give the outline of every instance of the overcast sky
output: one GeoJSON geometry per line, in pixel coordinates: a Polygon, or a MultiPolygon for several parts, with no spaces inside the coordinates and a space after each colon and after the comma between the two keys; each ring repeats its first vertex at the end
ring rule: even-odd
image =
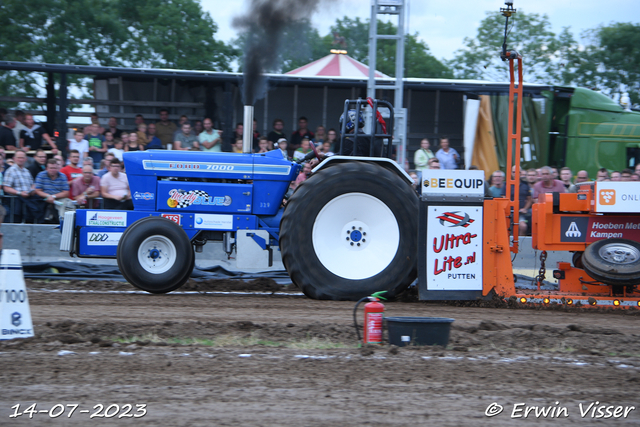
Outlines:
{"type": "MultiPolygon", "coordinates": [[[[426,42],[434,56],[439,59],[452,59],[455,51],[463,46],[463,39],[467,37],[474,38],[480,23],[486,16],[487,11],[498,13],[500,7],[504,6],[504,0],[463,0],[453,1],[431,0],[407,0],[409,15],[408,32],[412,34],[418,32],[421,39],[426,42]]],[[[640,0],[514,0],[514,7],[532,13],[548,14],[553,31],[557,34],[567,25],[577,39],[584,29],[594,28],[601,24],[607,25],[613,22],[640,22],[640,0]]],[[[318,30],[321,36],[328,34],[330,26],[339,18],[346,16],[353,18],[358,17],[365,21],[370,15],[370,0],[339,0],[320,4],[318,11],[311,18],[311,22],[318,30]]],[[[227,42],[237,37],[236,31],[231,26],[232,17],[246,10],[248,0],[200,0],[204,10],[209,12],[219,28],[215,38],[227,42]]],[[[397,23],[395,16],[392,22],[397,23]]]]}

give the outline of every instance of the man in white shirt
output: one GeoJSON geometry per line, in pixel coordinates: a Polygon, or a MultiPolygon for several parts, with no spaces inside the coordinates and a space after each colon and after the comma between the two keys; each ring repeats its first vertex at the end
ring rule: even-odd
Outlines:
{"type": "Polygon", "coordinates": [[[80,154],[80,160],[82,160],[88,156],[89,148],[88,140],[84,139],[84,134],[82,130],[77,130],[74,134],[74,139],[69,141],[68,151],[77,150],[80,154]]]}

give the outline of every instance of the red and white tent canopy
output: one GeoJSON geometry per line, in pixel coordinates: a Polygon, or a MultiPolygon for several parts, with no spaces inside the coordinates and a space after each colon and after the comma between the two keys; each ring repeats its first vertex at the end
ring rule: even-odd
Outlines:
{"type": "MultiPolygon", "coordinates": [[[[369,78],[369,67],[343,53],[332,53],[324,57],[315,61],[286,73],[287,75],[304,76],[332,76],[336,77],[369,78]]],[[[378,71],[375,71],[375,78],[388,78],[390,77],[378,71]]]]}

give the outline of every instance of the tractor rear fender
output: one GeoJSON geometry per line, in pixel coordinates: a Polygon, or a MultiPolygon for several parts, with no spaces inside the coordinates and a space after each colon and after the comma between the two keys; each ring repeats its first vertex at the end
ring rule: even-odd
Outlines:
{"type": "Polygon", "coordinates": [[[357,161],[361,162],[374,163],[391,171],[399,176],[409,184],[413,184],[413,180],[406,171],[405,171],[394,161],[390,159],[381,157],[346,156],[335,155],[337,156],[330,156],[324,160],[312,170],[313,174],[324,168],[340,163],[357,161]]]}

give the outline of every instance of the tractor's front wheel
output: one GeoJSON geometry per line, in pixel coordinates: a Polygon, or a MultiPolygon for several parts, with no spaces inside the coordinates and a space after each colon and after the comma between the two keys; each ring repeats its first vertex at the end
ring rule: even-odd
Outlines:
{"type": "Polygon", "coordinates": [[[182,228],[173,222],[161,217],[147,217],[133,223],[123,234],[118,245],[117,258],[119,269],[127,281],[138,288],[151,293],[166,293],[174,290],[186,283],[194,267],[195,259],[193,248],[186,234],[182,228]]]}
{"type": "Polygon", "coordinates": [[[410,184],[391,171],[378,165],[354,161],[331,166],[316,173],[303,183],[288,201],[281,223],[280,240],[283,262],[293,282],[308,296],[315,299],[346,300],[356,300],[378,291],[388,291],[390,295],[398,294],[407,288],[417,275],[417,239],[418,199],[410,184]]]}

